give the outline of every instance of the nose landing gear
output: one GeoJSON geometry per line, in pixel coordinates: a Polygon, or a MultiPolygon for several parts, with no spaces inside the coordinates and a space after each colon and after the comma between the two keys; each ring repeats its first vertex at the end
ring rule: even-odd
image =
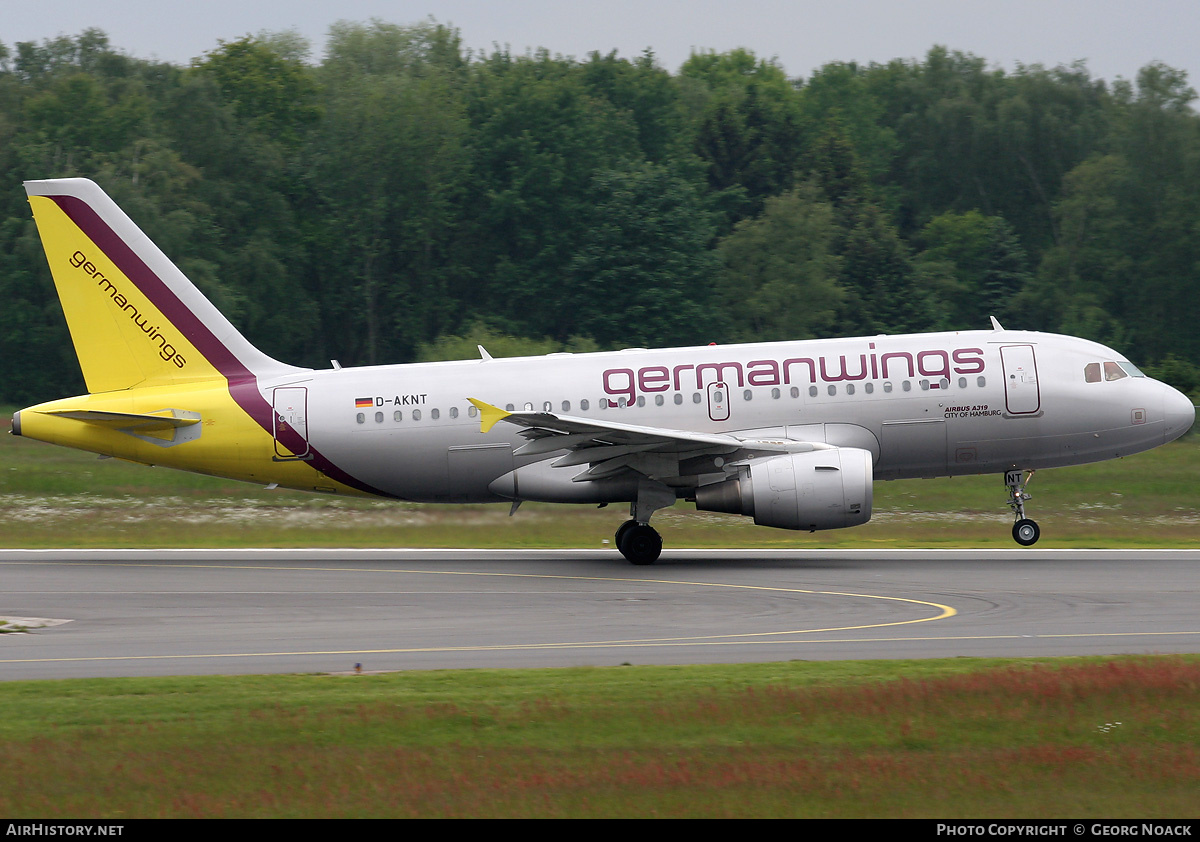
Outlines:
{"type": "Polygon", "coordinates": [[[1005,478],[1005,484],[1008,489],[1008,504],[1013,511],[1015,522],[1012,530],[1012,534],[1015,541],[1022,546],[1030,546],[1037,542],[1040,537],[1040,528],[1034,520],[1025,517],[1024,502],[1031,499],[1031,495],[1024,490],[1031,480],[1034,472],[1030,470],[1026,476],[1022,470],[1006,471],[1005,478]]]}

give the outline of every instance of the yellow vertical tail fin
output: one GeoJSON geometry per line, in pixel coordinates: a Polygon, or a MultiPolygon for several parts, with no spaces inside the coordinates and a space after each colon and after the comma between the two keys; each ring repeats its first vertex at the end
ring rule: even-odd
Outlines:
{"type": "Polygon", "coordinates": [[[95,182],[82,178],[25,182],[25,186],[89,393],[110,392],[142,386],[170,385],[224,377],[231,379],[290,370],[252,346],[95,182]]]}

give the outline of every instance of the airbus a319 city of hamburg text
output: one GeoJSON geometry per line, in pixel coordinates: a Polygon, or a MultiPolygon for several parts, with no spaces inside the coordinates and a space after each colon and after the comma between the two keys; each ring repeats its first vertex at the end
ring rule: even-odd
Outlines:
{"type": "Polygon", "coordinates": [[[1066,336],[1003,329],[993,318],[992,330],[490,359],[418,364],[313,370],[280,363],[253,347],[95,183],[84,179],[32,181],[25,184],[89,394],[38,404],[13,415],[14,434],[125,459],[288,488],[436,503],[522,502],[630,503],[630,518],[616,533],[617,548],[633,564],[651,564],[661,554],[661,537],[649,524],[654,512],[686,498],[701,510],[745,514],[761,525],[802,531],[863,525],[871,517],[873,480],[1003,472],[1018,544],[1031,545],[1040,529],[1024,512],[1030,471],[1110,459],[1159,446],[1180,436],[1194,423],[1195,408],[1183,393],[1147,377],[1108,346],[1066,336]]]}

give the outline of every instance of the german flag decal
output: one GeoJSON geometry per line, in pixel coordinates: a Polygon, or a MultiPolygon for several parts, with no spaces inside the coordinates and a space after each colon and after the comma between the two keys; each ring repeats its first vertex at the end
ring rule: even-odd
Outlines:
{"type": "Polygon", "coordinates": [[[363,398],[357,398],[355,402],[356,408],[372,407],[374,404],[374,398],[370,397],[363,398]]]}

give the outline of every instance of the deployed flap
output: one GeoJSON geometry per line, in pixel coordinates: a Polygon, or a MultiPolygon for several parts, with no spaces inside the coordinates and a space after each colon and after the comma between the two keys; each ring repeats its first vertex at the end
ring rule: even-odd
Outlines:
{"type": "Polygon", "coordinates": [[[743,441],[733,436],[722,434],[709,434],[611,422],[535,411],[509,412],[475,399],[469,399],[481,412],[481,432],[487,432],[497,423],[502,421],[526,428],[520,434],[537,442],[539,452],[548,452],[550,443],[558,443],[553,437],[560,437],[561,445],[552,449],[585,449],[589,447],[619,445],[660,445],[664,449],[695,450],[701,448],[727,448],[734,450],[743,447],[743,441]]]}
{"type": "Polygon", "coordinates": [[[706,455],[736,454],[733,459],[745,458],[749,449],[758,452],[795,452],[832,448],[827,444],[782,440],[767,441],[726,434],[676,430],[535,411],[509,412],[475,399],[469,399],[481,412],[481,432],[488,432],[496,423],[507,422],[523,428],[519,434],[530,441],[514,450],[514,456],[540,455],[563,451],[570,451],[555,461],[556,466],[589,465],[593,466],[576,477],[576,482],[598,479],[627,468],[657,479],[679,476],[679,458],[706,455]]]}

